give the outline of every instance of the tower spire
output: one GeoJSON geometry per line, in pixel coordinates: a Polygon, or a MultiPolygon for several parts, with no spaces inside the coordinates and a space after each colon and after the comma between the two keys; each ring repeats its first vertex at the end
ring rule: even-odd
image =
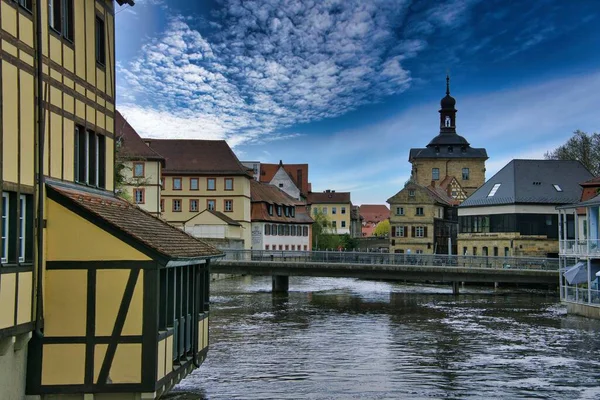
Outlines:
{"type": "Polygon", "coordinates": [[[446,95],[450,95],[450,88],[449,83],[450,81],[449,74],[447,74],[446,81],[446,95]]]}

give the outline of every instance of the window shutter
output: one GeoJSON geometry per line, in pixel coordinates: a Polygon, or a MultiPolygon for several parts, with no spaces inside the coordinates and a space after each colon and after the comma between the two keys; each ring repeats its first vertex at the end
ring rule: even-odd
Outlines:
{"type": "Polygon", "coordinates": [[[424,237],[427,237],[427,228],[425,225],[424,230],[424,237]]]}
{"type": "Polygon", "coordinates": [[[415,228],[413,225],[411,228],[411,236],[414,237],[415,237],[415,228]]]}
{"type": "Polygon", "coordinates": [[[403,237],[408,237],[408,226],[405,226],[404,229],[404,233],[403,237]]]}

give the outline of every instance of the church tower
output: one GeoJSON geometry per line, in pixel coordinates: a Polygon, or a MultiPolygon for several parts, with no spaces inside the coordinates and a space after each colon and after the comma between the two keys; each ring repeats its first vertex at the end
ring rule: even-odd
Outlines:
{"type": "Polygon", "coordinates": [[[456,101],[450,94],[450,77],[446,76],[446,96],[441,99],[439,112],[440,116],[440,130],[438,135],[433,138],[425,148],[414,148],[410,150],[409,161],[412,165],[411,177],[414,182],[423,186],[439,186],[451,197],[459,201],[463,200],[471,194],[485,182],[485,162],[488,158],[486,150],[482,148],[472,148],[469,143],[464,137],[457,134],[456,127],[456,101]]]}

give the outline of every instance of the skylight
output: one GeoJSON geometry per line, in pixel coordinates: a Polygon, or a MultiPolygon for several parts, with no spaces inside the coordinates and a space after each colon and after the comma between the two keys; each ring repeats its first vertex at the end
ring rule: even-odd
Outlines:
{"type": "Polygon", "coordinates": [[[553,184],[553,186],[557,192],[561,192],[563,191],[561,187],[557,184],[553,184]]]}
{"type": "Polygon", "coordinates": [[[501,185],[501,183],[496,183],[498,184],[494,184],[493,188],[490,191],[487,197],[493,197],[501,185]]]}

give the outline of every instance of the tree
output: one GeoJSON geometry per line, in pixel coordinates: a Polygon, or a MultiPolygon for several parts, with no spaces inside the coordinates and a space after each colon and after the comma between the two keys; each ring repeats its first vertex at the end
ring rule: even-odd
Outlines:
{"type": "Polygon", "coordinates": [[[544,156],[546,159],[565,160],[578,160],[595,176],[600,176],[600,134],[596,133],[588,134],[580,130],[576,130],[571,138],[565,143],[552,151],[546,152],[544,156]]]}
{"type": "Polygon", "coordinates": [[[373,234],[375,236],[381,237],[385,237],[389,236],[390,230],[390,223],[388,219],[385,220],[381,221],[376,225],[373,234]]]}
{"type": "Polygon", "coordinates": [[[323,249],[332,248],[336,247],[336,242],[335,244],[332,237],[336,233],[336,229],[327,215],[323,214],[319,209],[312,217],[314,222],[312,226],[312,241],[313,249],[323,249]]]}

